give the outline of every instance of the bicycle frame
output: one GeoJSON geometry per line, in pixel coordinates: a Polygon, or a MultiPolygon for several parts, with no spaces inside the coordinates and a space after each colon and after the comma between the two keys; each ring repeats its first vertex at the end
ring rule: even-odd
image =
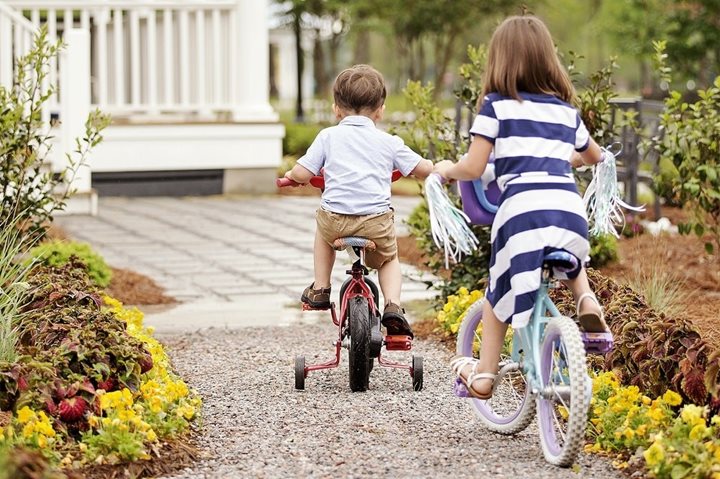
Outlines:
{"type": "Polygon", "coordinates": [[[368,301],[371,311],[376,311],[377,307],[374,302],[374,297],[372,292],[367,284],[363,279],[365,272],[363,265],[364,261],[364,249],[359,249],[359,259],[353,264],[351,269],[345,272],[351,275],[351,279],[341,298],[340,313],[339,319],[336,313],[335,304],[331,303],[330,311],[333,323],[338,327],[338,339],[334,342],[335,348],[335,357],[327,362],[305,366],[306,373],[311,371],[334,368],[339,366],[343,339],[346,335],[348,306],[350,299],[359,296],[365,297],[368,301]]]}
{"type": "Polygon", "coordinates": [[[542,280],[536,296],[535,305],[529,322],[525,327],[514,330],[512,357],[513,361],[521,366],[530,387],[533,395],[541,393],[545,387],[539,369],[541,363],[540,352],[540,347],[546,325],[552,317],[561,316],[560,312],[549,297],[548,292],[551,287],[551,270],[544,265],[542,275],[542,280]],[[531,360],[522,360],[521,353],[531,360]],[[545,313],[550,312],[550,317],[545,313]]]}

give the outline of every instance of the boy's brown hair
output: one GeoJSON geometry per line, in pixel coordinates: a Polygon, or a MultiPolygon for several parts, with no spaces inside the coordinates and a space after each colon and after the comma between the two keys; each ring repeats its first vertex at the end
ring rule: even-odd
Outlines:
{"type": "Polygon", "coordinates": [[[358,64],[344,70],[337,76],[333,86],[334,103],[341,109],[356,113],[360,113],[367,110],[372,111],[376,110],[383,105],[387,94],[384,78],[380,72],[368,65],[358,64]]]}
{"type": "Polygon", "coordinates": [[[488,93],[495,92],[523,101],[517,92],[540,93],[553,95],[569,103],[575,100],[575,91],[569,76],[559,60],[549,31],[541,20],[533,16],[514,16],[506,19],[494,32],[490,44],[483,88],[483,94],[479,100],[480,105],[488,93]]]}

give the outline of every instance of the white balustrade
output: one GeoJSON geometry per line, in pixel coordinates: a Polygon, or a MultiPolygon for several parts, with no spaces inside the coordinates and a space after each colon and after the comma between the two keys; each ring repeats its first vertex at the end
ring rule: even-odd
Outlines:
{"type": "Polygon", "coordinates": [[[11,86],[13,83],[15,64],[15,59],[25,54],[32,47],[32,36],[36,30],[32,22],[28,20],[17,12],[0,2],[0,85],[7,87],[11,86]]]}
{"type": "MultiPolygon", "coordinates": [[[[268,101],[267,57],[268,53],[267,29],[264,21],[267,17],[267,0],[0,0],[0,4],[10,5],[14,15],[28,17],[28,25],[47,24],[50,39],[63,39],[66,32],[74,28],[89,29],[93,56],[91,60],[91,101],[94,106],[115,116],[169,113],[193,114],[208,117],[218,114],[232,113],[234,118],[244,120],[266,120],[274,117],[268,101]]],[[[7,48],[8,34],[0,14],[0,49],[7,48]]],[[[56,83],[58,74],[57,65],[52,64],[49,81],[56,83]]],[[[0,81],[8,67],[0,63],[0,81]]],[[[6,62],[5,56],[0,55],[0,62],[6,62]]]]}

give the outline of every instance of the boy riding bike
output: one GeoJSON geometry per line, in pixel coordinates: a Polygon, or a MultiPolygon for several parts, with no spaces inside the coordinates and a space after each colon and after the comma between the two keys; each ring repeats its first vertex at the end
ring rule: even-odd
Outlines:
{"type": "Polygon", "coordinates": [[[320,207],[317,211],[317,227],[314,248],[314,282],[302,292],[301,301],[316,309],[330,308],[330,278],[335,259],[335,251],[331,245],[337,238],[355,236],[367,238],[375,242],[376,250],[366,252],[366,265],[378,269],[379,281],[385,303],[382,323],[387,329],[387,334],[413,336],[400,302],[402,276],[398,257],[394,226],[394,213],[390,203],[392,170],[397,169],[404,176],[413,175],[424,180],[432,171],[433,163],[422,158],[405,145],[402,139],[388,134],[376,128],[376,123],[383,117],[386,89],[383,77],[378,71],[368,65],[356,65],[341,72],[336,79],[333,88],[334,103],[333,110],[340,124],[322,130],[304,155],[285,176],[298,183],[305,184],[314,176],[323,173],[325,184],[320,207]]]}

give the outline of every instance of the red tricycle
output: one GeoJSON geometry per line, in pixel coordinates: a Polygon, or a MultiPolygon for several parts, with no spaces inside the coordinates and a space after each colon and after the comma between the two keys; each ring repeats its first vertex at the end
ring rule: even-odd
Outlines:
{"type": "MultiPolygon", "coordinates": [[[[387,351],[409,351],[412,347],[412,337],[383,335],[381,331],[379,305],[379,291],[374,282],[367,277],[368,271],[364,264],[365,251],[375,250],[375,243],[369,239],[357,237],[337,238],[333,245],[336,250],[352,249],[358,258],[346,273],[350,276],[343,284],[339,292],[340,314],[336,315],[336,305],[332,302],[329,309],[333,323],[338,327],[338,338],[334,341],[335,357],[323,363],[306,365],[304,356],[297,356],[295,362],[295,388],[302,391],[305,387],[305,379],[310,371],[333,368],[340,364],[341,347],[347,349],[349,354],[349,383],[352,391],[366,391],[369,385],[369,376],[376,358],[381,367],[407,369],[412,379],[413,390],[420,391],[423,385],[423,360],[421,356],[413,355],[411,365],[386,360],[382,355],[383,346],[387,351]]],[[[310,184],[321,190],[324,186],[324,177],[316,176],[310,180],[310,184]]],[[[276,181],[278,187],[297,186],[295,182],[286,178],[281,178],[276,181]]],[[[393,181],[400,177],[400,172],[393,172],[393,181]]],[[[303,303],[303,310],[314,310],[308,305],[303,303]]]]}

